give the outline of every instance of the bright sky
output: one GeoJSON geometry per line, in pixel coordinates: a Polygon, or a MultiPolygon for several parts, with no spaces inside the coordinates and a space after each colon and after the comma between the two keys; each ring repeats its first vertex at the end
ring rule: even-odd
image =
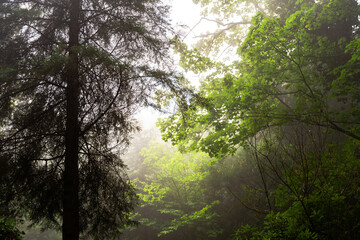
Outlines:
{"type": "MultiPolygon", "coordinates": [[[[180,30],[186,32],[184,33],[188,33],[190,30],[192,28],[197,24],[201,17],[200,16],[200,7],[192,2],[192,0],[169,0],[170,2],[171,7],[172,5],[171,17],[173,21],[173,25],[175,25],[176,30],[180,30]],[[181,25],[185,25],[188,27],[181,27],[181,25]]],[[[189,34],[185,40],[189,43],[194,42],[194,31],[195,32],[200,29],[198,28],[200,27],[196,27],[193,32],[189,34]]]]}
{"type": "Polygon", "coordinates": [[[171,18],[173,19],[174,23],[186,24],[192,27],[192,25],[196,24],[200,17],[200,7],[196,5],[191,1],[193,0],[169,0],[172,7],[171,18]]]}
{"type": "Polygon", "coordinates": [[[199,39],[194,37],[208,31],[214,30],[216,27],[216,23],[204,20],[199,23],[200,18],[201,19],[200,13],[201,9],[200,6],[193,3],[192,0],[168,0],[172,8],[171,17],[173,21],[173,24],[186,33],[189,33],[184,41],[188,44],[193,44],[199,39]],[[188,26],[187,28],[181,28],[179,25],[184,24],[188,26]],[[195,26],[196,26],[193,30],[192,28],[195,26]],[[192,32],[190,32],[191,28],[192,32]]]}

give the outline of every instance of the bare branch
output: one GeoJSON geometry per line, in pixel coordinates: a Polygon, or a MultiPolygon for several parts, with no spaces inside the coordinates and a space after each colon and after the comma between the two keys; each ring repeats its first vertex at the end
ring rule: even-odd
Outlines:
{"type": "Polygon", "coordinates": [[[219,25],[226,27],[225,29],[219,30],[222,32],[219,34],[216,33],[218,32],[196,36],[194,37],[206,37],[214,35],[218,36],[219,35],[223,32],[232,28],[235,26],[240,25],[246,25],[250,24],[251,26],[252,22],[250,21],[242,21],[236,22],[224,23],[220,21],[215,19],[211,19],[204,17],[202,17],[190,30],[184,37],[183,40],[186,39],[189,34],[204,20],[217,23],[219,25]]]}

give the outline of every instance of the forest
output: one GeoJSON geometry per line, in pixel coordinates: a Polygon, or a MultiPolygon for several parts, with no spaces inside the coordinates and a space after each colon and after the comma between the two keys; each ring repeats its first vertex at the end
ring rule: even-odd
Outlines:
{"type": "Polygon", "coordinates": [[[192,26],[176,25],[171,18],[172,1],[149,0],[1,0],[0,5],[0,240],[77,240],[82,239],[105,240],[115,239],[132,240],[353,240],[360,239],[360,3],[356,0],[192,0],[201,10],[197,23],[192,26]],[[144,108],[159,112],[156,126],[141,129],[141,119],[135,118],[144,108]],[[211,24],[211,28],[196,32],[204,23],[211,24]]]}

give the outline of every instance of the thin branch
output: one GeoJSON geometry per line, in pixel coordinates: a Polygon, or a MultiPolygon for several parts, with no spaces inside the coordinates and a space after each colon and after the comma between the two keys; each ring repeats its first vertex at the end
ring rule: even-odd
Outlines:
{"type": "Polygon", "coordinates": [[[202,38],[212,36],[215,38],[216,38],[226,31],[231,29],[231,28],[235,27],[239,25],[250,25],[254,24],[250,21],[242,21],[238,22],[234,22],[223,25],[228,27],[219,30],[219,31],[195,36],[197,38],[202,38]]]}
{"type": "MultiPolygon", "coordinates": [[[[207,17],[202,17],[189,31],[183,38],[182,41],[183,41],[187,38],[190,33],[192,33],[195,28],[204,20],[211,22],[213,22],[218,23],[216,24],[223,26],[225,26],[228,27],[220,31],[223,32],[237,25],[241,25],[252,24],[252,22],[250,21],[242,21],[236,22],[224,23],[218,20],[206,18],[207,17]]],[[[216,33],[209,33],[211,34],[206,34],[198,36],[194,36],[197,37],[205,37],[209,36],[216,35],[216,33]]]]}

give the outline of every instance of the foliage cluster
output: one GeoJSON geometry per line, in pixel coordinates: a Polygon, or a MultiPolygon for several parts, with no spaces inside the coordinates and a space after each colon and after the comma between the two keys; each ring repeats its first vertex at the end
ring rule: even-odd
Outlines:
{"type": "Polygon", "coordinates": [[[192,152],[182,153],[167,144],[152,139],[141,151],[137,157],[139,166],[129,174],[139,191],[140,201],[140,206],[136,209],[133,217],[141,223],[139,227],[125,231],[124,239],[141,239],[145,238],[156,239],[182,239],[186,238],[193,239],[226,239],[231,237],[235,226],[250,222],[256,217],[252,211],[243,207],[233,195],[247,194],[246,190],[233,183],[248,181],[252,178],[245,173],[251,168],[242,156],[232,159],[228,158],[223,160],[222,164],[218,164],[204,152],[192,152]],[[242,174],[240,178],[238,174],[241,170],[242,174]]]}
{"type": "Polygon", "coordinates": [[[21,224],[17,222],[13,219],[8,219],[1,217],[0,220],[0,239],[7,240],[19,240],[23,239],[22,235],[25,233],[20,230],[19,229],[19,224],[21,224]]]}
{"type": "MultiPolygon", "coordinates": [[[[219,201],[214,201],[210,204],[205,193],[206,189],[203,183],[208,174],[206,167],[211,163],[211,159],[204,153],[193,153],[184,155],[165,144],[152,141],[148,147],[142,149],[141,154],[143,160],[142,164],[144,167],[140,174],[136,170],[132,173],[133,177],[138,176],[133,181],[138,189],[140,189],[139,197],[140,195],[141,204],[136,216],[143,225],[149,228],[153,233],[153,237],[160,237],[168,239],[180,239],[178,235],[187,236],[195,235],[199,237],[212,235],[216,230],[214,219],[216,215],[210,211],[219,201]]],[[[136,231],[135,234],[139,237],[141,231],[136,231]]]]}

